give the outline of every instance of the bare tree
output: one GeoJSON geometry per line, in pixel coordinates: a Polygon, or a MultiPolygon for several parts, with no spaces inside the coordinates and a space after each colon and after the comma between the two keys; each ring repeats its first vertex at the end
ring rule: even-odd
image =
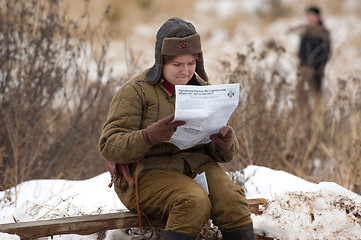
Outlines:
{"type": "Polygon", "coordinates": [[[109,42],[104,38],[99,39],[98,31],[102,23],[96,28],[90,29],[86,0],[84,14],[76,20],[69,18],[66,11],[61,6],[61,0],[44,0],[36,1],[14,0],[5,0],[0,5],[0,140],[0,190],[13,186],[25,180],[36,178],[55,178],[64,175],[69,178],[77,179],[91,176],[103,170],[103,163],[97,149],[97,143],[101,124],[105,115],[100,112],[105,111],[112,95],[110,86],[113,81],[103,82],[107,76],[106,57],[109,42]],[[89,78],[90,72],[94,72],[93,77],[89,78]]]}

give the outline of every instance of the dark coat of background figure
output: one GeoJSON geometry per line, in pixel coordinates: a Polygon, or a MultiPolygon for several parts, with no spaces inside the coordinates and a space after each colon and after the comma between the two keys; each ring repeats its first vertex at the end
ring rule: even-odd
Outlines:
{"type": "Polygon", "coordinates": [[[311,86],[309,86],[319,94],[322,90],[322,78],[323,80],[325,66],[329,59],[331,54],[331,46],[330,35],[329,31],[325,28],[321,19],[321,12],[319,8],[315,7],[309,7],[306,11],[307,15],[308,23],[304,28],[301,34],[300,44],[299,49],[298,55],[300,61],[301,73],[309,82],[311,86]]]}

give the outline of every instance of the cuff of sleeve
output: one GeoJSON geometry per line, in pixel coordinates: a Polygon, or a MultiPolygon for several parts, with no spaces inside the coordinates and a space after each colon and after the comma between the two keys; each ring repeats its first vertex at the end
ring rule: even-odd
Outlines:
{"type": "Polygon", "coordinates": [[[143,143],[144,144],[148,146],[149,146],[149,148],[153,146],[149,141],[146,134],[144,130],[146,129],[143,129],[139,131],[141,136],[140,135],[140,139],[143,143]]]}
{"type": "Polygon", "coordinates": [[[152,146],[154,144],[151,144],[149,137],[145,129],[142,129],[141,131],[144,139],[147,143],[147,144],[152,146]]]}
{"type": "Polygon", "coordinates": [[[235,152],[236,147],[234,142],[231,147],[228,151],[223,151],[219,150],[213,142],[212,141],[214,154],[217,158],[219,162],[229,162],[233,160],[236,150],[235,152]]]}
{"type": "Polygon", "coordinates": [[[224,159],[226,160],[231,159],[229,160],[230,162],[233,158],[234,150],[234,145],[233,143],[230,149],[226,151],[222,151],[217,149],[216,151],[223,156],[224,159]]]}

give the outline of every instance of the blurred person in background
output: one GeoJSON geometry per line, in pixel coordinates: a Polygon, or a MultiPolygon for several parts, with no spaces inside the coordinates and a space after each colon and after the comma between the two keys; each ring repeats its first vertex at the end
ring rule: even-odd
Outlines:
{"type": "Polygon", "coordinates": [[[175,107],[175,85],[208,85],[208,78],[204,68],[203,58],[200,39],[193,24],[178,18],[173,18],[166,21],[159,29],[156,37],[155,50],[155,62],[153,66],[142,73],[128,80],[115,95],[110,106],[108,116],[103,128],[100,140],[100,150],[102,154],[108,161],[108,167],[113,177],[114,188],[120,199],[129,210],[136,212],[140,210],[153,217],[158,217],[166,222],[164,234],[164,240],[192,240],[196,238],[205,223],[210,219],[220,230],[225,240],[254,239],[252,220],[243,188],[235,184],[217,163],[231,161],[237,154],[239,147],[232,127],[228,126],[223,127],[219,133],[211,136],[211,142],[207,144],[201,144],[185,150],[181,150],[176,146],[168,142],[178,126],[185,124],[182,120],[173,122],[175,107]],[[209,194],[192,178],[201,173],[205,173],[208,186],[209,194]]]}
{"type": "Polygon", "coordinates": [[[324,74],[325,66],[329,59],[331,54],[331,48],[330,35],[328,30],[324,27],[321,15],[321,9],[315,6],[311,6],[306,9],[307,25],[301,28],[301,36],[298,54],[299,60],[300,70],[303,78],[304,78],[308,81],[310,86],[317,94],[321,94],[322,88],[322,83],[324,74]]]}

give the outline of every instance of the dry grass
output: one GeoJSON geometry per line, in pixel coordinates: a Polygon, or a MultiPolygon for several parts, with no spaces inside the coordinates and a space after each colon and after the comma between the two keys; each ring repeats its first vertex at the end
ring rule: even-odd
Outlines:
{"type": "MultiPolygon", "coordinates": [[[[190,0],[174,1],[140,0],[131,1],[127,0],[107,0],[103,1],[93,0],[89,0],[87,3],[88,10],[90,18],[90,27],[96,27],[106,12],[110,13],[106,15],[106,24],[103,29],[98,29],[106,33],[110,33],[113,35],[113,39],[123,39],[134,32],[135,27],[140,24],[151,24],[153,23],[157,25],[161,22],[163,22],[167,19],[174,16],[186,18],[190,17],[194,13],[189,10],[194,8],[195,1],[190,0]]],[[[79,9],[84,9],[84,0],[65,0],[62,5],[65,9],[69,9],[69,16],[73,18],[79,17],[80,12],[79,9]]]]}
{"type": "Polygon", "coordinates": [[[231,121],[240,143],[241,151],[238,157],[241,165],[256,164],[286,171],[298,176],[315,182],[324,181],[334,181],[360,194],[360,175],[361,165],[360,142],[360,130],[361,122],[360,113],[361,82],[354,76],[350,76],[346,79],[338,79],[338,84],[332,93],[324,90],[324,95],[320,97],[312,91],[304,75],[299,75],[297,85],[293,86],[287,82],[287,75],[283,74],[277,63],[284,55],[284,47],[270,44],[265,51],[255,51],[251,44],[247,55],[239,55],[237,65],[232,69],[229,62],[221,62],[228,71],[224,77],[229,83],[239,82],[242,87],[242,98],[239,106],[233,115],[231,121]],[[272,54],[277,56],[272,64],[265,64],[267,56],[272,54]],[[348,87],[347,82],[353,82],[348,87]]]}
{"type": "Polygon", "coordinates": [[[36,1],[24,3],[20,0],[6,0],[0,14],[1,47],[0,58],[0,190],[6,189],[27,180],[37,178],[55,178],[61,176],[75,179],[88,178],[106,170],[97,150],[97,143],[99,136],[100,126],[107,111],[103,108],[104,102],[108,104],[112,95],[111,80],[105,85],[101,83],[107,74],[105,57],[107,49],[107,38],[103,40],[100,50],[96,55],[92,43],[97,34],[92,28],[85,28],[81,30],[77,26],[87,26],[87,12],[80,18],[76,20],[69,19],[67,14],[60,7],[59,1],[36,1]],[[89,78],[90,62],[94,65],[93,69],[96,73],[94,79],[89,78]]]}
{"type": "Polygon", "coordinates": [[[256,14],[263,21],[273,21],[280,18],[286,18],[292,16],[294,16],[294,12],[292,8],[285,4],[280,0],[272,0],[265,3],[267,7],[261,6],[264,8],[261,8],[257,9],[256,14]]]}
{"type": "MultiPolygon", "coordinates": [[[[126,54],[127,73],[117,77],[120,81],[110,81],[105,85],[101,84],[101,79],[105,72],[105,54],[107,42],[102,38],[105,33],[111,32],[114,40],[134,35],[134,29],[138,24],[154,27],[154,33],[140,41],[148,47],[153,45],[156,30],[165,19],[176,16],[191,20],[195,19],[197,28],[201,32],[203,41],[212,40],[218,28],[227,33],[227,41],[238,35],[245,41],[257,35],[261,36],[268,28],[268,23],[281,18],[288,18],[292,15],[303,16],[303,8],[312,1],[303,2],[295,6],[281,5],[279,1],[271,1],[271,7],[266,10],[260,10],[254,15],[239,8],[223,18],[217,18],[217,9],[211,9],[199,15],[193,10],[198,1],[187,0],[180,2],[147,0],[127,1],[66,0],[47,2],[60,3],[56,13],[63,20],[60,25],[51,25],[52,29],[63,29],[53,35],[55,49],[51,53],[60,57],[54,63],[58,70],[59,81],[54,80],[54,85],[48,86],[53,78],[38,85],[31,85],[31,80],[36,79],[35,72],[48,69],[46,54],[50,52],[43,49],[44,56],[37,57],[29,51],[24,55],[29,62],[39,61],[38,65],[26,65],[24,61],[16,63],[22,68],[14,68],[10,59],[3,56],[2,71],[22,72],[27,76],[22,94],[16,84],[6,85],[6,80],[2,78],[0,83],[4,86],[11,87],[12,98],[11,105],[5,106],[7,96],[1,95],[3,104],[0,113],[9,117],[0,119],[7,122],[1,125],[0,164],[1,177],[0,188],[6,188],[27,179],[43,177],[80,179],[93,176],[104,170],[97,149],[98,135],[114,90],[114,84],[119,84],[142,67],[137,54],[126,54]],[[98,77],[95,82],[87,76],[88,69],[79,66],[75,59],[84,55],[86,44],[94,47],[90,54],[93,59],[97,59],[98,77]],[[41,101],[32,99],[30,92],[50,88],[55,98],[46,98],[49,102],[46,108],[33,108],[41,101]],[[74,59],[64,58],[63,49],[69,49],[74,59]],[[109,12],[102,25],[98,25],[108,8],[109,12]],[[65,63],[75,68],[63,69],[59,62],[65,63]],[[54,100],[60,97],[65,105],[54,104],[54,100]],[[17,129],[17,133],[10,136],[6,131],[15,132],[9,128],[17,129]],[[28,170],[20,172],[15,163],[23,164],[20,168],[28,170]],[[38,113],[37,117],[28,116],[27,113],[38,113]],[[85,29],[92,29],[86,36],[85,29]],[[70,76],[66,81],[63,76],[70,76]],[[29,99],[24,97],[25,91],[29,99]]],[[[322,100],[316,103],[313,95],[307,89],[307,82],[300,80],[298,86],[290,83],[287,76],[278,68],[277,61],[286,58],[283,47],[273,43],[268,45],[267,51],[255,51],[253,46],[249,45],[247,54],[239,55],[236,61],[227,59],[216,73],[224,77],[222,82],[240,82],[242,86],[242,103],[232,118],[232,123],[235,128],[242,147],[239,159],[227,167],[231,169],[238,169],[252,163],[284,170],[313,181],[329,180],[334,181],[355,191],[360,192],[360,168],[361,142],[359,134],[361,130],[361,119],[360,115],[361,101],[360,80],[354,72],[347,75],[334,74],[329,76],[331,85],[324,93],[322,100]],[[266,60],[269,55],[275,56],[274,65],[269,65],[266,60]]],[[[359,34],[354,33],[350,39],[339,46],[333,53],[332,66],[341,65],[346,68],[354,61],[342,52],[353,51],[355,46],[359,46],[359,34]]],[[[20,18],[21,14],[10,14],[11,29],[6,33],[11,35],[20,30],[20,26],[31,26],[35,35],[39,29],[31,21],[23,25],[17,23],[25,20],[20,18]]],[[[325,8],[325,14],[341,14],[345,7],[340,1],[321,2],[320,6],[325,8]]],[[[6,0],[1,6],[2,18],[8,10],[5,3],[14,1],[18,4],[16,9],[21,8],[20,0],[6,0]]],[[[26,41],[17,46],[15,44],[13,50],[24,51],[21,44],[28,46],[26,41]]],[[[27,36],[35,42],[37,35],[27,36]]],[[[30,2],[22,8],[29,7],[30,2]]],[[[361,11],[355,7],[354,12],[361,11]]],[[[138,46],[128,45],[132,48],[138,46]]]]}

